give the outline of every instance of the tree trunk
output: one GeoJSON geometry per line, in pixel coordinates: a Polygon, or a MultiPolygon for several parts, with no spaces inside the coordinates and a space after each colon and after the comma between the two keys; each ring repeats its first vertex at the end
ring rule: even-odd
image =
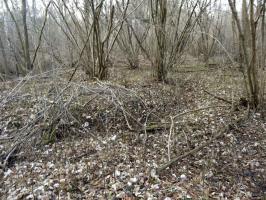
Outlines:
{"type": "Polygon", "coordinates": [[[152,17],[155,29],[156,45],[156,58],[155,63],[157,71],[157,77],[158,81],[166,82],[167,76],[167,71],[165,63],[166,39],[166,30],[167,10],[167,0],[155,0],[155,2],[152,1],[154,0],[151,0],[151,7],[152,17]]]}
{"type": "Polygon", "coordinates": [[[261,67],[264,68],[266,67],[265,64],[266,64],[265,61],[265,55],[266,57],[265,50],[266,50],[265,45],[265,8],[266,0],[263,0],[261,7],[263,7],[260,9],[263,9],[262,13],[261,28],[261,67]]]}
{"type": "Polygon", "coordinates": [[[27,20],[27,5],[26,0],[22,0],[22,11],[23,21],[24,35],[25,57],[25,63],[26,67],[28,70],[32,70],[33,68],[32,64],[31,66],[31,61],[29,47],[29,39],[28,35],[27,20]]]}
{"type": "Polygon", "coordinates": [[[257,59],[257,54],[256,37],[257,37],[256,32],[256,24],[254,16],[254,0],[250,0],[250,18],[251,36],[251,40],[252,56],[249,68],[249,72],[252,77],[253,85],[253,91],[252,98],[252,102],[255,107],[257,107],[259,103],[259,85],[258,78],[257,59]]]}
{"type": "Polygon", "coordinates": [[[244,33],[244,35],[246,39],[246,43],[247,47],[250,47],[251,45],[251,35],[250,20],[248,14],[248,10],[247,5],[248,7],[246,0],[242,0],[242,25],[244,33]]]}
{"type": "MultiPolygon", "coordinates": [[[[0,35],[0,50],[2,54],[3,62],[3,71],[7,76],[8,74],[8,63],[6,54],[5,50],[5,46],[2,39],[2,32],[0,35]]],[[[0,28],[3,30],[5,30],[5,29],[2,24],[1,22],[0,24],[0,28]]]]}
{"type": "MultiPolygon", "coordinates": [[[[243,56],[244,75],[244,79],[246,84],[246,88],[250,104],[255,108],[259,107],[260,101],[260,96],[258,71],[257,58],[257,50],[256,41],[257,33],[256,26],[257,20],[255,20],[254,13],[254,0],[250,0],[249,7],[249,20],[248,17],[247,15],[246,17],[247,11],[245,15],[246,22],[244,22],[244,25],[247,26],[250,31],[250,33],[248,36],[246,30],[242,29],[239,17],[236,8],[236,6],[234,5],[232,0],[228,0],[232,13],[236,22],[239,34],[240,50],[240,55],[243,56]],[[250,56],[248,52],[249,48],[249,44],[250,46],[251,55],[250,56]],[[250,41],[250,43],[248,42],[246,41],[250,41]]],[[[244,8],[243,7],[242,11],[246,9],[244,8]]],[[[244,4],[245,0],[243,0],[244,4]]],[[[245,4],[242,5],[245,6],[245,4]]]]}

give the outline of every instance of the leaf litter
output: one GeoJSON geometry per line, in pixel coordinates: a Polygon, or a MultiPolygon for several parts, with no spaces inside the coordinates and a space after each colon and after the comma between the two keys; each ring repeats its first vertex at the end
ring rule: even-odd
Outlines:
{"type": "MultiPolygon", "coordinates": [[[[207,76],[205,82],[192,78],[176,85],[164,85],[159,83],[131,84],[125,86],[108,82],[74,82],[67,84],[65,80],[45,80],[29,78],[16,82],[6,82],[1,85],[0,155],[2,162],[0,172],[0,199],[166,199],[260,199],[265,197],[266,189],[266,124],[261,114],[253,111],[248,112],[246,108],[229,105],[205,93],[204,89],[209,81],[207,76]],[[180,160],[170,167],[159,173],[157,169],[174,158],[185,154],[211,140],[216,133],[225,125],[229,125],[228,130],[220,137],[198,151],[180,160]],[[171,124],[170,116],[176,116],[171,124]]],[[[230,93],[230,89],[220,86],[218,95],[224,96],[230,93]]]]}

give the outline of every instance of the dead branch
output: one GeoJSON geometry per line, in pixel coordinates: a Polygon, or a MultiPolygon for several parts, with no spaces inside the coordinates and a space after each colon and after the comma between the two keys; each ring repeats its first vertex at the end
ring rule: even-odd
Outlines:
{"type": "Polygon", "coordinates": [[[227,107],[227,108],[230,106],[222,105],[220,105],[216,106],[210,106],[197,109],[188,111],[178,114],[172,117],[175,118],[189,114],[194,113],[205,110],[215,108],[223,108],[227,107]]]}
{"type": "Polygon", "coordinates": [[[230,125],[228,125],[224,128],[223,128],[214,136],[208,141],[199,146],[188,152],[175,158],[167,163],[161,166],[157,169],[157,172],[160,173],[166,169],[172,166],[181,160],[187,157],[195,154],[201,150],[205,147],[211,144],[216,140],[221,137],[230,130],[230,125]]]}
{"type": "Polygon", "coordinates": [[[170,162],[171,158],[170,152],[171,146],[171,138],[174,132],[174,127],[175,129],[174,125],[174,121],[172,116],[170,116],[171,121],[170,132],[168,138],[168,143],[167,147],[168,151],[168,159],[170,162]]]}
{"type": "Polygon", "coordinates": [[[220,97],[207,91],[208,90],[203,90],[204,92],[213,97],[217,99],[225,102],[225,103],[233,105],[233,102],[226,99],[222,97],[220,97]]]}

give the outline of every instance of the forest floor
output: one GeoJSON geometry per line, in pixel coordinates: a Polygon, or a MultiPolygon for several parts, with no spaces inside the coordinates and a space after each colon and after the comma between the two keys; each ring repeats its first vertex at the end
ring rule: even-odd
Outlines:
{"type": "Polygon", "coordinates": [[[67,83],[68,72],[61,70],[36,76],[28,76],[19,80],[0,83],[0,154],[2,162],[0,170],[0,199],[123,199],[127,200],[140,199],[158,199],[169,200],[174,199],[266,199],[266,122],[262,114],[248,109],[242,97],[242,86],[241,73],[227,69],[212,69],[188,65],[170,73],[170,84],[161,84],[152,80],[151,71],[147,68],[132,70],[125,68],[111,69],[111,82],[86,81],[80,71],[71,83],[67,83]],[[168,167],[169,160],[177,161],[168,167]]]}

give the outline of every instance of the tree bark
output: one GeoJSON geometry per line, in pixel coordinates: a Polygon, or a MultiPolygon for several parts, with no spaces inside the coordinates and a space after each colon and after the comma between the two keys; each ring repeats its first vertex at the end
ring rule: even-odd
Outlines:
{"type": "MultiPolygon", "coordinates": [[[[244,78],[246,85],[247,92],[249,99],[249,103],[255,108],[259,106],[260,100],[259,96],[260,96],[258,76],[257,59],[257,49],[256,40],[257,34],[256,25],[257,21],[255,20],[254,13],[254,0],[250,0],[249,7],[249,17],[248,21],[244,22],[245,27],[246,25],[250,31],[250,32],[247,36],[247,34],[246,30],[242,29],[236,8],[232,0],[228,0],[231,10],[237,25],[239,36],[239,41],[241,46],[240,51],[240,53],[243,57],[243,64],[245,69],[243,73],[244,74],[244,78]],[[251,56],[249,56],[248,50],[249,48],[249,44],[251,48],[251,56]],[[250,39],[250,44],[249,42],[250,39]]],[[[248,16],[244,14],[246,19],[248,16]]],[[[243,7],[242,11],[246,9],[244,8],[243,7]]],[[[244,4],[245,0],[243,0],[244,4]]]]}
{"type": "Polygon", "coordinates": [[[27,5],[26,0],[22,0],[22,12],[23,22],[24,34],[24,38],[25,54],[25,63],[26,67],[28,70],[32,70],[33,68],[32,64],[31,66],[31,61],[29,47],[29,40],[27,24],[27,5]]]}
{"type": "Polygon", "coordinates": [[[252,56],[249,69],[250,73],[252,77],[253,83],[253,92],[252,96],[254,106],[257,107],[259,103],[259,87],[258,76],[257,62],[257,53],[256,36],[257,38],[256,29],[256,24],[254,16],[254,0],[250,0],[250,18],[251,36],[251,40],[252,56]]]}
{"type": "MultiPolygon", "coordinates": [[[[2,54],[3,62],[3,71],[7,76],[8,74],[8,63],[6,54],[5,49],[5,47],[1,36],[3,35],[1,33],[0,35],[0,49],[2,54]]],[[[2,28],[2,24],[0,24],[0,28],[3,30],[5,30],[3,26],[2,28]]]]}
{"type": "Polygon", "coordinates": [[[158,81],[165,82],[167,81],[167,71],[165,63],[166,39],[166,31],[167,11],[167,0],[154,0],[156,1],[151,0],[151,7],[152,17],[155,29],[156,45],[156,58],[155,63],[157,71],[157,77],[158,81]]]}

